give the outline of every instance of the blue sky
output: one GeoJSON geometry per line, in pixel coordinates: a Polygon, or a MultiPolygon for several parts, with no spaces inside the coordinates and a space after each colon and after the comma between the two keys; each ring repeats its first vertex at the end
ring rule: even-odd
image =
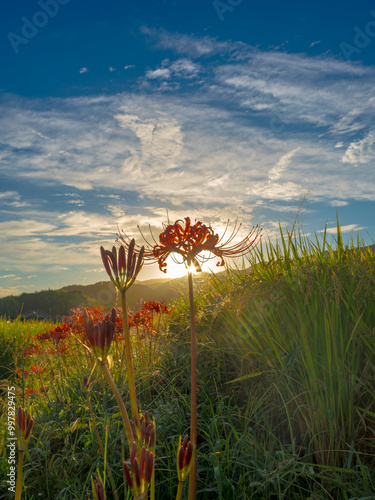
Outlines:
{"type": "MultiPolygon", "coordinates": [[[[159,232],[168,210],[171,220],[188,216],[212,225],[220,234],[228,218],[241,220],[243,233],[259,222],[266,237],[275,238],[279,221],[286,226],[301,195],[309,194],[302,226],[307,234],[334,228],[337,210],[346,239],[360,232],[368,244],[374,236],[375,176],[375,5],[369,1],[294,2],[235,0],[140,0],[136,2],[67,0],[14,1],[4,9],[0,21],[0,249],[0,295],[15,294],[77,283],[92,283],[106,278],[100,259],[99,245],[112,246],[118,226],[140,241],[136,225],[159,232]]],[[[164,277],[156,266],[144,268],[141,278],[164,277]]],[[[178,275],[172,267],[168,278],[178,275]]]]}

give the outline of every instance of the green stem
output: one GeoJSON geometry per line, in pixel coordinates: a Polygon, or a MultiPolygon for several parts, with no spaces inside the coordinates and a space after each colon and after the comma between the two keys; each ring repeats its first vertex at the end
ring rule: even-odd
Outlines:
{"type": "Polygon", "coordinates": [[[18,457],[18,463],[17,476],[16,485],[15,496],[15,500],[19,500],[21,499],[22,485],[23,462],[24,456],[24,450],[19,450],[18,457]]]}
{"type": "Polygon", "coordinates": [[[134,439],[132,431],[129,417],[125,406],[118,389],[105,363],[100,363],[103,372],[105,377],[109,384],[114,394],[122,416],[127,436],[128,443],[129,447],[129,450],[131,450],[133,445],[134,439]]]}
{"type": "MultiPolygon", "coordinates": [[[[101,438],[96,425],[96,421],[95,417],[91,403],[91,399],[86,391],[86,396],[91,416],[92,421],[98,444],[102,454],[104,460],[104,458],[105,452],[101,438]]],[[[119,500],[119,498],[114,480],[109,463],[107,461],[106,463],[106,468],[113,492],[113,493],[115,500],[119,500]]]]}
{"type": "Polygon", "coordinates": [[[128,324],[127,315],[126,292],[121,290],[121,300],[123,319],[123,327],[125,339],[126,358],[128,381],[130,398],[132,414],[136,421],[137,426],[140,431],[140,427],[138,409],[135,386],[133,366],[132,359],[131,344],[129,331],[128,324]]]}
{"type": "Polygon", "coordinates": [[[176,500],[180,500],[181,498],[182,493],[183,489],[183,485],[184,483],[180,481],[179,480],[177,493],[176,498],[176,500]]]}
{"type": "Polygon", "coordinates": [[[195,500],[196,484],[197,461],[196,460],[197,430],[197,376],[196,353],[196,341],[195,318],[194,298],[193,291],[193,281],[192,274],[190,271],[188,275],[190,310],[191,328],[191,417],[190,436],[190,440],[194,447],[194,450],[192,460],[192,466],[189,478],[189,491],[188,500],[195,500]]]}

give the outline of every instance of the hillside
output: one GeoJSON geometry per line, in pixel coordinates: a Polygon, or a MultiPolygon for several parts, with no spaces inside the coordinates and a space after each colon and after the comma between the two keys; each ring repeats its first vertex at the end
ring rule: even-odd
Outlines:
{"type": "Polygon", "coordinates": [[[39,292],[29,293],[24,293],[18,296],[8,296],[0,299],[0,317],[5,316],[14,319],[20,315],[24,318],[30,319],[38,317],[41,318],[48,318],[54,320],[59,317],[65,315],[69,315],[72,308],[79,307],[91,306],[95,305],[95,301],[78,290],[71,291],[57,290],[44,290],[39,292]]]}
{"type": "MultiPolygon", "coordinates": [[[[179,278],[153,279],[137,282],[135,282],[127,292],[127,301],[130,309],[134,309],[140,301],[150,301],[148,300],[162,301],[169,303],[175,299],[181,294],[187,291],[187,277],[179,278]]],[[[64,287],[60,290],[69,291],[78,291],[96,301],[109,307],[115,306],[116,300],[116,290],[111,281],[103,281],[88,285],[72,285],[64,287]]],[[[194,277],[197,284],[204,279],[207,273],[202,273],[194,277]]]]}

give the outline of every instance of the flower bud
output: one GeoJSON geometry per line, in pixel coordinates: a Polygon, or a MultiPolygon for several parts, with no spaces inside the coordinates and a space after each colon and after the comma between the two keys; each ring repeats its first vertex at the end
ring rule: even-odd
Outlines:
{"type": "Polygon", "coordinates": [[[176,460],[177,464],[177,470],[178,478],[180,482],[184,482],[188,476],[190,472],[193,462],[193,458],[194,446],[189,440],[188,436],[186,435],[181,445],[181,435],[179,441],[179,445],[178,447],[176,460]]]}

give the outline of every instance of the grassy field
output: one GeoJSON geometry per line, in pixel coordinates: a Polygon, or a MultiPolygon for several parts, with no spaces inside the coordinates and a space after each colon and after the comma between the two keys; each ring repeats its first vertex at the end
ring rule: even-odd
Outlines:
{"type": "MultiPolygon", "coordinates": [[[[252,265],[252,273],[242,269],[229,270],[219,277],[212,274],[196,288],[195,300],[198,342],[198,499],[375,499],[375,255],[358,240],[345,247],[339,230],[334,244],[329,245],[325,235],[310,241],[302,236],[292,239],[281,232],[278,244],[264,243],[256,248],[246,266],[252,265]]],[[[7,386],[17,386],[17,403],[29,409],[35,421],[24,465],[24,499],[91,499],[91,479],[98,469],[103,477],[108,463],[119,498],[130,498],[122,472],[122,462],[129,455],[116,402],[93,357],[83,346],[79,335],[37,335],[55,328],[50,324],[0,320],[0,361],[2,396],[1,419],[1,475],[0,498],[9,498],[5,481],[8,468],[6,442],[7,386]],[[89,392],[82,386],[83,375],[91,376],[89,392]]],[[[142,329],[133,328],[133,347],[136,354],[136,384],[141,409],[155,418],[157,429],[156,456],[156,499],[175,499],[177,487],[175,456],[179,436],[189,433],[190,409],[189,302],[183,296],[158,326],[158,334],[149,339],[142,329]]],[[[120,336],[111,347],[112,375],[124,398],[128,402],[122,343],[120,336]]],[[[108,473],[106,483],[107,499],[114,498],[108,473]]]]}

